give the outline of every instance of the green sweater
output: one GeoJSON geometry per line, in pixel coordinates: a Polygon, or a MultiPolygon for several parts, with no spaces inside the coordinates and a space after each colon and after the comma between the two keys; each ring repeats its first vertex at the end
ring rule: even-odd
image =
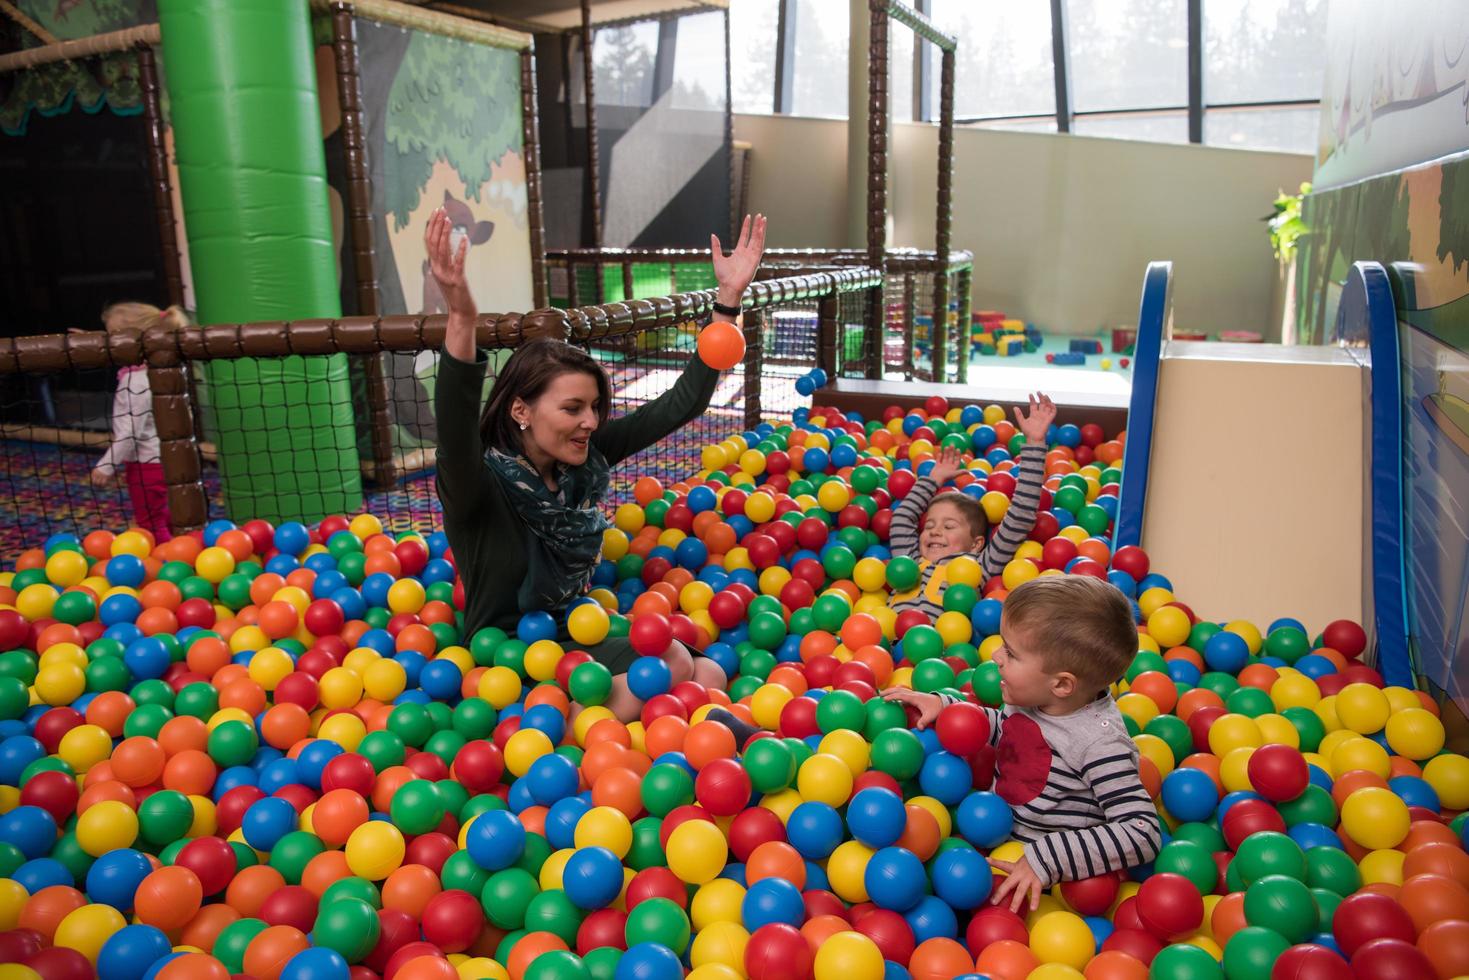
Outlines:
{"type": "MultiPolygon", "coordinates": [[[[525,610],[518,607],[518,591],[533,563],[542,562],[544,544],[526,527],[486,460],[480,433],[481,397],[488,359],[478,350],[474,364],[441,352],[435,397],[438,438],[436,484],[444,515],[444,528],[466,591],[465,637],[481,628],[495,625],[511,633],[525,610]]],[[[593,433],[592,442],[611,466],[650,446],[705,412],[720,376],[695,355],[672,388],[628,414],[608,421],[593,433]]]]}

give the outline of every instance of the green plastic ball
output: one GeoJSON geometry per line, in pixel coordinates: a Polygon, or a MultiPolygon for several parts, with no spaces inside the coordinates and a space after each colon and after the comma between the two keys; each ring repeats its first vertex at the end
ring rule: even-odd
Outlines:
{"type": "Polygon", "coordinates": [[[1150,980],[1223,980],[1223,969],[1208,952],[1199,947],[1185,944],[1175,944],[1163,948],[1155,957],[1150,967],[1150,980]]]}
{"type": "Polygon", "coordinates": [[[1201,894],[1211,894],[1218,883],[1218,869],[1211,853],[1198,844],[1184,840],[1173,840],[1159,852],[1155,865],[1156,872],[1179,874],[1191,881],[1201,894]]]}
{"type": "Polygon", "coordinates": [[[654,816],[663,817],[679,806],[690,804],[694,801],[694,779],[683,766],[672,763],[663,763],[651,767],[645,775],[641,784],[640,795],[645,809],[654,816]]]}
{"type": "Polygon", "coordinates": [[[872,741],[870,762],[873,768],[885,773],[901,782],[915,777],[921,769],[925,758],[924,746],[915,733],[905,727],[895,727],[880,732],[872,741]]]}
{"type": "Polygon", "coordinates": [[[444,804],[434,783],[424,778],[407,781],[393,796],[390,806],[390,814],[395,825],[407,835],[420,835],[435,829],[442,821],[445,814],[444,804]]]}
{"type": "Polygon", "coordinates": [[[488,919],[497,928],[510,930],[521,929],[524,925],[526,912],[531,900],[541,891],[534,876],[523,868],[511,867],[498,872],[491,876],[481,894],[481,902],[488,919]]]}
{"type": "Polygon", "coordinates": [[[1225,945],[1222,966],[1227,980],[1270,980],[1274,963],[1291,945],[1285,937],[1271,929],[1251,924],[1233,934],[1225,945]]]}
{"type": "Polygon", "coordinates": [[[377,942],[380,934],[380,920],[373,905],[359,898],[346,897],[321,903],[311,934],[314,944],[334,949],[350,963],[358,962],[370,953],[377,942]]]}
{"type": "Polygon", "coordinates": [[[269,858],[269,865],[280,873],[288,885],[299,885],[307,865],[312,859],[326,850],[325,844],[315,835],[303,830],[297,830],[287,834],[280,839],[271,850],[269,858]]]}
{"type": "Polygon", "coordinates": [[[1345,851],[1329,846],[1319,846],[1308,849],[1305,854],[1307,868],[1306,883],[1313,889],[1322,889],[1336,894],[1341,897],[1349,896],[1362,886],[1360,868],[1345,851]]]}
{"type": "Polygon", "coordinates": [[[254,757],[259,747],[258,737],[253,726],[242,721],[230,720],[219,724],[207,737],[207,752],[221,769],[239,765],[247,765],[254,757]]]}
{"type": "Polygon", "coordinates": [[[212,955],[221,962],[231,974],[244,973],[244,958],[246,950],[252,940],[267,928],[267,924],[262,920],[254,918],[241,918],[227,925],[217,936],[211,951],[212,955]]]}
{"type": "Polygon", "coordinates": [[[896,592],[902,592],[913,588],[919,582],[920,570],[916,561],[906,556],[898,556],[889,560],[887,567],[887,583],[896,592]]]}
{"type": "Polygon", "coordinates": [[[689,944],[691,926],[687,916],[681,907],[668,898],[654,897],[640,902],[629,911],[625,927],[625,937],[629,947],[642,942],[653,942],[671,949],[677,956],[682,956],[689,944]]]}
{"type": "Polygon", "coordinates": [[[595,661],[588,661],[579,665],[572,670],[568,680],[568,691],[573,700],[585,706],[603,705],[611,693],[613,677],[607,667],[595,661]]]}
{"type": "Polygon", "coordinates": [[[1251,883],[1246,889],[1244,903],[1245,919],[1251,925],[1265,926],[1278,932],[1292,943],[1303,942],[1315,932],[1319,917],[1319,910],[1307,885],[1298,879],[1281,875],[1268,875],[1251,883]]]}
{"type": "Polygon", "coordinates": [[[863,729],[866,718],[866,711],[862,702],[856,695],[847,691],[835,690],[824,697],[817,703],[816,720],[818,727],[824,735],[840,729],[848,729],[860,733],[863,729]]]}
{"type": "Polygon", "coordinates": [[[902,652],[911,663],[918,664],[928,659],[942,657],[944,650],[943,638],[934,627],[923,625],[916,625],[906,631],[902,638],[902,652]]]}
{"type": "Polygon", "coordinates": [[[558,936],[569,945],[575,945],[576,934],[583,917],[581,911],[572,903],[563,890],[555,889],[541,892],[532,898],[526,909],[524,927],[531,932],[548,932],[558,936]]]}
{"type": "Polygon", "coordinates": [[[194,820],[194,807],[185,795],[175,790],[164,789],[153,793],[139,803],[137,811],[140,835],[143,840],[156,846],[161,846],[182,838],[188,831],[194,820]]]}
{"type": "Polygon", "coordinates": [[[1246,887],[1263,877],[1282,876],[1304,882],[1307,868],[1305,856],[1298,844],[1286,834],[1273,831],[1261,831],[1251,835],[1241,842],[1233,862],[1238,868],[1246,887]]]}
{"type": "MultiPolygon", "coordinates": [[[[741,760],[755,790],[767,794],[777,792],[790,786],[795,777],[796,769],[794,758],[788,746],[778,738],[761,738],[748,743],[741,760]]],[[[692,783],[690,779],[689,790],[692,800],[692,783]]],[[[662,766],[654,766],[654,771],[662,766]]]]}

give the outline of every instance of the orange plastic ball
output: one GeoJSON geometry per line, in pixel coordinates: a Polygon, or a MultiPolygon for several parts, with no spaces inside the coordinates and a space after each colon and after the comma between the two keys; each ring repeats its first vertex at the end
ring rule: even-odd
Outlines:
{"type": "Polygon", "coordinates": [[[309,946],[308,938],[299,929],[288,925],[275,925],[268,927],[255,936],[248,944],[243,960],[244,972],[260,980],[276,980],[289,959],[309,946]]]}
{"type": "Polygon", "coordinates": [[[394,975],[394,980],[460,980],[460,975],[456,968],[444,957],[431,955],[422,955],[409,960],[402,965],[394,975]]]}
{"type": "Polygon", "coordinates": [[[311,818],[312,828],[317,836],[330,847],[344,846],[352,831],[369,819],[370,811],[367,801],[358,793],[352,789],[338,788],[329,791],[321,796],[313,806],[311,818]]]}
{"type": "Polygon", "coordinates": [[[134,788],[147,786],[157,781],[163,774],[166,758],[163,748],[152,738],[145,736],[135,736],[125,739],[114,748],[110,761],[114,778],[134,788]]]}
{"type": "Polygon", "coordinates": [[[98,694],[88,706],[85,715],[86,722],[102,728],[115,738],[120,736],[127,718],[136,708],[133,699],[122,691],[106,691],[98,694]]]}
{"type": "MultiPolygon", "coordinates": [[[[915,980],[945,980],[963,974],[973,972],[977,969],[975,962],[961,944],[951,939],[936,937],[924,941],[915,948],[909,963],[909,971],[915,980]]],[[[1020,974],[1015,980],[1023,980],[1024,974],[1020,974]]],[[[992,944],[986,949],[994,949],[997,944],[992,944]]],[[[1034,965],[1034,956],[1030,957],[1034,965]]]]}
{"type": "Polygon", "coordinates": [[[183,928],[179,936],[180,943],[202,949],[212,949],[218,936],[227,926],[241,918],[240,914],[230,906],[225,904],[209,904],[201,907],[198,912],[183,928]]]}
{"type": "Polygon", "coordinates": [[[230,972],[217,958],[201,953],[187,953],[167,962],[156,975],[155,980],[230,980],[230,972]]]}
{"type": "Polygon", "coordinates": [[[1456,919],[1436,922],[1423,929],[1417,940],[1417,946],[1430,961],[1438,977],[1447,978],[1469,976],[1469,921],[1456,919]]]}
{"type": "Polygon", "coordinates": [[[1430,843],[1416,848],[1407,854],[1403,868],[1404,880],[1423,874],[1436,874],[1450,879],[1469,889],[1469,855],[1462,847],[1443,843],[1430,843]]]}
{"type": "MultiPolygon", "coordinates": [[[[989,944],[979,955],[972,970],[1000,980],[1024,980],[1040,963],[1028,946],[1014,940],[1002,940],[989,944]]],[[[918,974],[914,971],[915,980],[918,974]]],[[[947,975],[954,976],[954,972],[947,975]]]]}
{"type": "Polygon", "coordinates": [[[776,878],[786,880],[803,889],[806,881],[806,870],[803,858],[791,845],[782,841],[766,841],[755,848],[746,861],[746,879],[749,884],[767,878],[776,878]]]}
{"type": "Polygon", "coordinates": [[[641,788],[641,779],[638,773],[629,768],[614,767],[604,771],[592,786],[592,803],[594,807],[607,806],[620,810],[631,820],[637,819],[642,813],[641,788]]]}
{"type": "Polygon", "coordinates": [[[1434,922],[1451,919],[1469,920],[1469,890],[1455,880],[1436,874],[1421,874],[1404,880],[1399,895],[1399,902],[1408,913],[1419,934],[1434,922]]]}
{"type": "Polygon", "coordinates": [[[47,945],[51,945],[57,927],[67,915],[88,903],[88,899],[80,890],[64,885],[53,885],[41,889],[27,899],[21,910],[17,924],[21,928],[33,930],[41,935],[47,945]]]}
{"type": "Polygon", "coordinates": [[[181,752],[168,759],[164,767],[162,780],[165,787],[176,790],[187,795],[207,795],[214,784],[217,773],[217,767],[213,760],[204,752],[194,749],[190,749],[181,752]]]}
{"type": "Polygon", "coordinates": [[[745,353],[745,341],[741,330],[736,324],[725,321],[713,321],[700,332],[697,342],[699,357],[708,366],[717,371],[729,370],[741,362],[745,353]]]}
{"type": "Polygon", "coordinates": [[[245,918],[257,918],[262,904],[274,893],[287,885],[281,873],[268,865],[255,865],[240,870],[226,889],[225,902],[245,918]]]}
{"type": "Polygon", "coordinates": [[[192,870],[178,866],[166,866],[154,870],[140,883],[134,897],[135,915],[139,922],[154,926],[166,932],[178,929],[188,923],[199,910],[203,899],[202,885],[192,870]]]}
{"type": "Polygon", "coordinates": [[[523,980],[526,970],[535,958],[546,952],[568,950],[566,943],[558,936],[552,933],[539,931],[528,933],[516,942],[504,964],[512,980],[523,980]]]}
{"type": "Polygon", "coordinates": [[[1149,970],[1147,966],[1134,957],[1117,950],[1111,950],[1099,954],[1089,961],[1082,972],[1087,980],[1148,980],[1149,970]]]}
{"type": "Polygon", "coordinates": [[[353,873],[348,864],[344,852],[340,850],[329,850],[315,856],[307,864],[302,874],[301,885],[319,899],[333,883],[345,877],[352,877],[353,873]]]}
{"type": "Polygon", "coordinates": [[[269,708],[260,720],[260,730],[265,742],[275,748],[283,750],[310,736],[310,716],[302,706],[291,703],[282,703],[269,708]]]}
{"type": "Polygon", "coordinates": [[[179,715],[164,723],[157,736],[157,740],[167,757],[171,758],[183,752],[191,750],[203,752],[207,749],[208,728],[205,722],[198,718],[186,715],[179,715]]]}
{"type": "Polygon", "coordinates": [[[442,886],[437,875],[430,869],[422,865],[411,864],[400,867],[389,875],[382,885],[382,907],[396,909],[407,913],[416,920],[421,918],[424,908],[432,898],[441,893],[442,886]]]}
{"type": "Polygon", "coordinates": [[[717,760],[731,758],[735,755],[736,747],[734,736],[730,729],[720,723],[706,720],[697,723],[690,727],[684,739],[684,753],[688,761],[696,770],[700,769],[717,760]]]}

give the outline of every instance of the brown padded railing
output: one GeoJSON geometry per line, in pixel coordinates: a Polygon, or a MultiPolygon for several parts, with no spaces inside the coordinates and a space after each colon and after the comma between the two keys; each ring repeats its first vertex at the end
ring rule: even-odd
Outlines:
{"type": "MultiPolygon", "coordinates": [[[[195,427],[196,403],[190,387],[191,364],[240,358],[412,352],[441,349],[447,327],[447,315],[377,317],[354,317],[191,327],[176,331],[156,328],[142,334],[95,331],[0,339],[0,375],[46,375],[78,369],[113,369],[146,364],[172,528],[180,532],[204,526],[209,511],[202,481],[201,443],[195,427]]],[[[711,312],[715,291],[701,291],[572,309],[542,309],[523,314],[482,314],[476,325],[476,346],[487,349],[512,349],[533,338],[546,337],[577,343],[637,335],[702,319],[711,312]]],[[[759,424],[763,361],[762,332],[764,311],[787,302],[817,301],[817,363],[835,374],[839,295],[870,290],[882,282],[876,270],[853,268],[753,282],[744,303],[745,360],[742,366],[746,427],[759,424]]]]}

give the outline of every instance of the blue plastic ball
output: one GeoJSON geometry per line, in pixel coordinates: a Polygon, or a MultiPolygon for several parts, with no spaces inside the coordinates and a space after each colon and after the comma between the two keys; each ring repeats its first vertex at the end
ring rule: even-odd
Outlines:
{"type": "Polygon", "coordinates": [[[906,826],[907,815],[902,798],[890,790],[879,787],[871,787],[856,793],[848,805],[847,822],[853,838],[870,848],[884,848],[896,843],[901,836],[906,826]]]}
{"type": "Polygon", "coordinates": [[[741,913],[744,926],[750,933],[764,925],[775,923],[783,923],[798,927],[805,920],[805,904],[800,890],[789,881],[778,878],[764,878],[750,885],[742,901],[741,913]]]}
{"type": "Polygon", "coordinates": [[[562,887],[570,901],[580,908],[587,910],[600,909],[612,903],[620,894],[624,878],[621,860],[610,850],[599,846],[578,848],[563,868],[562,887]]]}
{"type": "Polygon", "coordinates": [[[509,867],[517,861],[524,850],[526,839],[526,828],[516,815],[506,810],[490,810],[475,816],[465,832],[465,848],[478,866],[487,871],[499,871],[509,867]]]}
{"type": "Polygon", "coordinates": [[[172,946],[167,936],[161,930],[149,925],[135,924],[126,926],[111,935],[103,944],[97,958],[98,975],[114,980],[141,980],[153,963],[172,952],[172,946]]]}
{"type": "Polygon", "coordinates": [[[646,942],[636,944],[625,951],[619,959],[612,980],[682,980],[684,973],[679,957],[667,947],[657,943],[646,942]]]}
{"type": "Polygon", "coordinates": [[[970,791],[974,779],[968,761],[947,751],[940,751],[927,756],[919,775],[919,783],[924,793],[937,799],[948,807],[959,803],[970,791]]]}
{"type": "Polygon", "coordinates": [[[27,859],[43,858],[50,853],[57,841],[57,826],[52,814],[38,806],[21,805],[0,816],[0,839],[17,847],[27,859]]]}
{"type": "Polygon", "coordinates": [[[645,656],[635,659],[626,674],[627,685],[632,694],[640,700],[645,701],[659,694],[666,693],[671,687],[671,671],[667,663],[659,657],[645,656]]]}
{"type": "Polygon", "coordinates": [[[532,797],[539,805],[548,806],[564,798],[577,794],[580,777],[577,765],[569,758],[553,752],[536,758],[523,778],[532,797]]]}
{"type": "Polygon", "coordinates": [[[1205,822],[1212,816],[1219,802],[1219,795],[1212,778],[1202,770],[1184,767],[1176,769],[1163,778],[1161,796],[1165,809],[1182,822],[1205,822]]]}
{"type": "Polygon", "coordinates": [[[958,931],[957,919],[954,911],[944,900],[932,895],[922,897],[912,908],[902,914],[913,931],[915,942],[920,943],[932,938],[954,938],[958,931]]]}
{"type": "Polygon", "coordinates": [[[953,847],[939,854],[932,862],[931,878],[935,894],[955,910],[967,910],[977,908],[989,897],[993,883],[993,876],[986,858],[977,851],[969,848],[953,847]]]}
{"type": "Polygon", "coordinates": [[[927,878],[921,861],[912,852],[900,847],[886,847],[879,850],[869,859],[864,874],[864,884],[872,902],[879,907],[904,913],[917,905],[926,892],[927,878]]]}
{"type": "Polygon", "coordinates": [[[291,957],[282,968],[279,974],[279,980],[347,980],[350,976],[350,967],[340,953],[328,947],[314,946],[300,951],[291,957]]]}
{"type": "Polygon", "coordinates": [[[245,811],[240,829],[247,843],[256,850],[268,851],[282,838],[295,829],[298,817],[296,810],[287,799],[276,797],[266,797],[255,802],[245,811]]]}
{"type": "Polygon", "coordinates": [[[1249,653],[1248,645],[1244,638],[1235,633],[1227,631],[1220,631],[1209,638],[1204,645],[1203,655],[1206,663],[1210,670],[1232,674],[1236,674],[1248,663],[1249,653]]]}
{"type": "Polygon", "coordinates": [[[87,893],[93,902],[109,905],[124,913],[132,909],[136,890],[139,885],[154,869],[143,852],[128,848],[111,850],[98,858],[87,872],[85,883],[87,893]]]}
{"type": "Polygon", "coordinates": [[[815,860],[824,860],[845,838],[842,818],[835,809],[824,803],[809,800],[800,804],[792,811],[786,826],[787,841],[805,858],[815,860]]]}
{"type": "Polygon", "coordinates": [[[554,640],[557,635],[557,627],[555,618],[548,612],[538,610],[522,615],[517,625],[516,636],[527,645],[540,640],[554,640]]]}
{"type": "Polygon", "coordinates": [[[976,791],[968,794],[957,806],[956,825],[961,836],[975,847],[986,849],[993,848],[1010,837],[1013,827],[1013,814],[1007,802],[996,793],[988,791],[976,791]]]}

